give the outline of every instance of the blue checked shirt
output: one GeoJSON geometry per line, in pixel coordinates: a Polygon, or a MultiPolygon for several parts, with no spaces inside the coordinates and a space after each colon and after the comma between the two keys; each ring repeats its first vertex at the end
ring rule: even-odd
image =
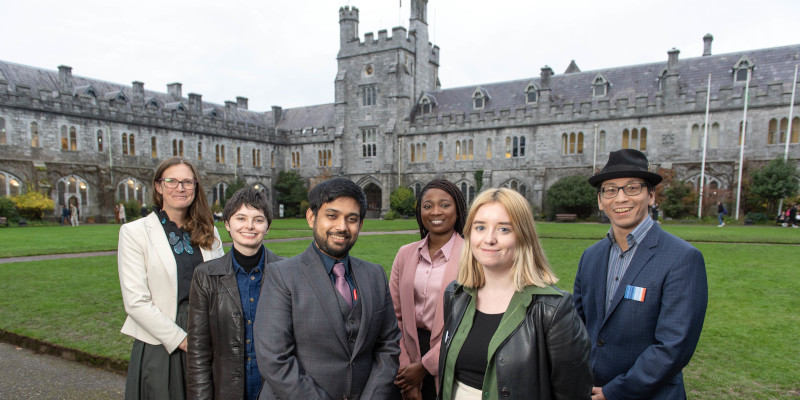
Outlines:
{"type": "Polygon", "coordinates": [[[245,398],[248,400],[257,400],[262,385],[261,376],[258,368],[254,346],[254,336],[253,329],[263,276],[265,250],[258,264],[249,274],[236,261],[235,257],[231,257],[233,261],[233,267],[236,273],[237,283],[239,291],[243,314],[245,331],[245,348],[246,352],[244,361],[245,365],[245,398]]]}
{"type": "Polygon", "coordinates": [[[628,234],[626,238],[628,246],[628,250],[623,252],[620,246],[616,243],[612,227],[606,235],[611,245],[608,262],[608,268],[606,290],[606,310],[610,305],[612,300],[621,280],[625,273],[637,249],[637,245],[646,235],[654,223],[649,214],[641,223],[628,234]]]}

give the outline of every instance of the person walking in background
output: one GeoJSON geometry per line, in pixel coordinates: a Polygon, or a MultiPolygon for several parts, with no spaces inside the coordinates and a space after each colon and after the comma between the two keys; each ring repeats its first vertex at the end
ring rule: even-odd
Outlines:
{"type": "Polygon", "coordinates": [[[115,223],[120,223],[119,214],[119,204],[114,203],[114,213],[115,223]]]}
{"type": "Polygon", "coordinates": [[[70,222],[72,226],[78,226],[79,224],[79,211],[78,207],[74,204],[70,204],[70,222]]]}
{"type": "Polygon", "coordinates": [[[158,399],[181,400],[186,399],[185,370],[185,352],[187,348],[187,334],[185,330],[187,321],[190,287],[195,267],[203,262],[218,258],[224,254],[220,237],[214,225],[203,187],[193,165],[183,157],[172,157],[160,162],[152,180],[154,211],[144,218],[122,225],[119,232],[118,257],[118,269],[123,302],[127,317],[121,332],[134,338],[127,375],[125,399],[158,399]]]}
{"type": "Polygon", "coordinates": [[[66,222],[67,226],[71,224],[70,219],[70,212],[69,208],[65,205],[62,207],[61,216],[61,221],[60,223],[62,227],[66,222]]]}
{"type": "Polygon", "coordinates": [[[316,185],[308,194],[309,208],[306,212],[307,221],[315,239],[304,252],[295,257],[270,264],[267,268],[255,322],[257,360],[264,382],[259,399],[385,399],[389,397],[398,368],[399,344],[400,336],[385,271],[380,265],[361,260],[349,255],[362,227],[367,208],[366,196],[360,187],[346,178],[335,178],[316,185]]]}
{"type": "Polygon", "coordinates": [[[793,204],[789,210],[788,217],[788,224],[793,228],[798,228],[797,213],[797,204],[793,204]]]}
{"type": "Polygon", "coordinates": [[[126,215],[125,206],[123,202],[120,202],[118,209],[120,223],[125,224],[126,222],[126,215]]]}
{"type": "Polygon", "coordinates": [[[662,230],[648,215],[648,208],[655,200],[655,187],[663,177],[649,171],[646,155],[636,150],[624,149],[611,152],[607,163],[601,172],[589,178],[587,182],[597,188],[598,208],[608,216],[611,226],[605,238],[585,250],[580,260],[574,284],[573,296],[577,313],[585,323],[591,338],[591,363],[594,375],[593,400],[638,399],[669,400],[686,399],[682,371],[694,353],[701,333],[708,300],[708,285],[703,255],[690,244],[662,230]]]}
{"type": "Polygon", "coordinates": [[[723,227],[725,224],[724,220],[724,216],[727,212],[727,211],[721,201],[718,201],[717,207],[718,217],[719,224],[718,227],[723,227]]]}
{"type": "Polygon", "coordinates": [[[463,229],[466,218],[466,203],[462,193],[454,184],[446,180],[437,179],[428,183],[418,194],[416,202],[416,216],[422,240],[402,246],[396,256],[391,270],[390,287],[395,312],[402,335],[400,342],[400,367],[394,382],[404,399],[435,400],[437,392],[439,351],[444,324],[442,298],[446,286],[456,278],[463,244],[463,229]]]}
{"type": "Polygon", "coordinates": [[[226,203],[222,218],[233,242],[232,248],[226,255],[198,266],[195,270],[190,290],[189,301],[187,356],[187,384],[189,400],[212,399],[237,399],[256,400],[263,385],[255,354],[253,323],[260,298],[260,291],[264,277],[264,269],[267,264],[283,259],[264,247],[263,242],[271,224],[272,219],[268,200],[265,194],[252,188],[239,189],[226,203]]]}
{"type": "Polygon", "coordinates": [[[553,286],[557,281],[545,256],[537,235],[531,209],[526,199],[514,190],[505,188],[490,188],[478,195],[471,207],[464,227],[465,239],[457,280],[448,286],[443,299],[445,328],[440,353],[440,398],[444,400],[515,398],[520,399],[589,399],[592,387],[592,375],[589,360],[589,335],[574,308],[571,295],[553,286]]]}

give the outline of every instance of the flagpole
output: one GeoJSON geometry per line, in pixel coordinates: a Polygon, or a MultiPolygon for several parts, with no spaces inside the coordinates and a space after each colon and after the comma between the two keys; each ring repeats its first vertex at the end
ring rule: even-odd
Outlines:
{"type": "Polygon", "coordinates": [[[706,106],[703,145],[701,167],[701,172],[699,184],[700,190],[698,210],[698,219],[702,218],[702,210],[705,180],[704,173],[706,160],[709,117],[711,90],[711,74],[708,74],[708,80],[706,106]]]}
{"type": "Polygon", "coordinates": [[[596,173],[596,165],[597,151],[598,131],[598,124],[594,124],[594,147],[592,175],[596,173]]]}
{"type": "Polygon", "coordinates": [[[743,114],[740,151],[739,166],[737,188],[736,210],[734,219],[739,220],[740,203],[741,197],[741,185],[743,169],[743,161],[745,142],[746,144],[747,110],[749,101],[749,83],[750,81],[752,68],[748,68],[747,72],[746,87],[745,85],[743,114]]]}
{"type": "MultiPolygon", "coordinates": [[[[792,87],[792,91],[790,103],[788,124],[785,139],[786,137],[784,156],[784,162],[788,161],[789,145],[791,139],[792,127],[793,111],[796,89],[797,84],[798,68],[799,64],[795,64],[795,70],[794,77],[792,87]]],[[[781,198],[779,202],[779,206],[777,211],[779,217],[782,212],[782,208],[783,198],[781,198]]]]}

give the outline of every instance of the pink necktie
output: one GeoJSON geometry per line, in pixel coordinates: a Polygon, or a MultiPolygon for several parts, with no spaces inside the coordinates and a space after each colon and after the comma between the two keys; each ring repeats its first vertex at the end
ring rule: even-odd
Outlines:
{"type": "Polygon", "coordinates": [[[333,267],[333,272],[335,276],[335,286],[340,294],[351,308],[353,304],[349,285],[346,280],[345,275],[345,270],[344,265],[340,262],[336,262],[333,267]]]}

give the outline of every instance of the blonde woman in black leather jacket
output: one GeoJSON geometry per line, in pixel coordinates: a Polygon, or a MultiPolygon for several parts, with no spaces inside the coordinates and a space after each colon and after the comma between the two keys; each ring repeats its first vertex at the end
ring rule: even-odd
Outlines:
{"type": "Polygon", "coordinates": [[[530,207],[524,197],[511,189],[493,189],[485,191],[478,196],[471,207],[464,230],[466,243],[462,255],[458,278],[447,289],[444,296],[445,328],[440,355],[440,398],[446,400],[501,399],[590,399],[593,375],[589,364],[589,337],[574,308],[571,295],[554,287],[557,279],[551,270],[537,237],[530,207]]]}

